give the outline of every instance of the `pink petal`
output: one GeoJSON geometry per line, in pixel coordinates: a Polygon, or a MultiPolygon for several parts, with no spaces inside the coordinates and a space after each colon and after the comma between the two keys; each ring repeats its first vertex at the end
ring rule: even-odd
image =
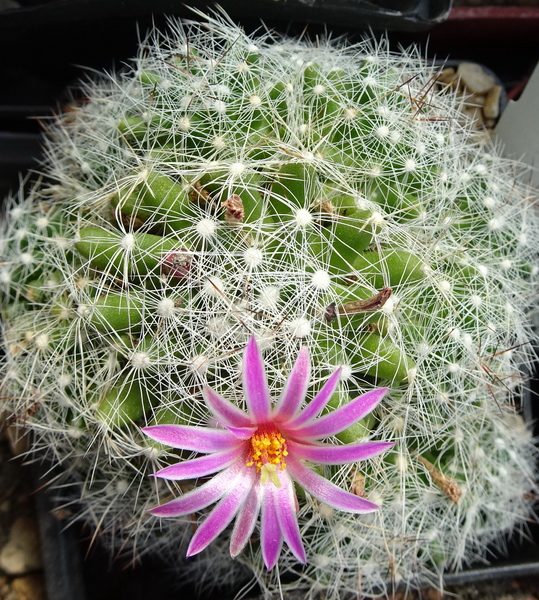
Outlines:
{"type": "Polygon", "coordinates": [[[238,441],[228,430],[215,429],[207,427],[203,427],[182,425],[156,425],[142,428],[142,431],[152,439],[156,441],[170,446],[174,448],[178,448],[186,450],[194,450],[203,453],[207,453],[225,450],[238,445],[238,441]]]}
{"type": "Polygon", "coordinates": [[[233,436],[239,440],[243,441],[251,438],[253,434],[257,431],[258,427],[241,427],[225,426],[227,430],[231,432],[233,436]]]}
{"type": "Polygon", "coordinates": [[[236,427],[248,427],[252,425],[252,420],[241,410],[229,401],[223,398],[209,387],[203,387],[202,394],[212,413],[225,425],[230,425],[236,427]]]}
{"type": "Polygon", "coordinates": [[[278,422],[283,422],[291,419],[298,410],[307,392],[310,376],[310,359],[307,347],[303,346],[299,353],[293,368],[286,383],[279,400],[274,410],[274,419],[278,422]]]}
{"type": "Polygon", "coordinates": [[[366,513],[375,511],[379,508],[377,505],[353,494],[345,491],[314,472],[289,455],[287,458],[287,468],[295,481],[313,496],[319,500],[341,511],[355,513],[366,513]]]}
{"type": "Polygon", "coordinates": [[[187,557],[193,556],[203,550],[226,528],[240,508],[253,484],[255,479],[256,473],[255,469],[245,468],[236,478],[232,487],[227,495],[222,499],[198,528],[190,543],[187,552],[187,557]]]}
{"type": "Polygon", "coordinates": [[[341,368],[338,368],[330,377],[315,397],[301,412],[295,419],[286,424],[286,427],[295,428],[311,420],[321,412],[334,393],[340,381],[341,372],[341,368]]]}
{"type": "Polygon", "coordinates": [[[243,383],[247,407],[257,423],[262,423],[268,421],[270,417],[270,411],[271,405],[266,375],[262,356],[258,347],[254,336],[252,336],[247,345],[245,351],[243,363],[243,383]]]}
{"type": "Polygon", "coordinates": [[[370,442],[340,446],[329,444],[304,444],[298,443],[292,440],[287,440],[288,451],[297,458],[306,460],[310,462],[322,464],[343,464],[367,459],[377,455],[387,450],[395,444],[392,442],[370,442]]]}
{"type": "Polygon", "coordinates": [[[241,508],[240,509],[232,532],[230,544],[230,553],[232,557],[236,557],[243,549],[249,540],[254,530],[260,509],[261,499],[260,487],[256,485],[251,488],[241,508]]]}
{"type": "Polygon", "coordinates": [[[280,525],[278,520],[276,508],[274,504],[270,486],[275,485],[271,482],[267,482],[262,488],[263,497],[262,502],[261,525],[261,543],[263,559],[267,569],[270,570],[274,567],[279,557],[283,542],[283,538],[280,525]]]}
{"type": "MultiPolygon", "coordinates": [[[[380,402],[387,391],[387,388],[380,388],[368,392],[354,399],[335,410],[317,419],[297,428],[293,427],[292,435],[297,438],[318,438],[330,436],[340,432],[344,430],[352,424],[358,421],[374,409],[376,405],[380,402]]],[[[288,424],[287,429],[292,427],[293,424],[288,424]]]]}
{"type": "Polygon", "coordinates": [[[280,527],[285,541],[296,558],[302,563],[306,564],[306,554],[302,542],[296,514],[297,499],[295,494],[294,485],[285,469],[278,474],[281,482],[280,489],[269,483],[280,527]]]}
{"type": "Polygon", "coordinates": [[[217,501],[231,489],[239,472],[245,468],[244,460],[240,459],[230,467],[226,469],[217,475],[208,482],[176,499],[154,508],[149,511],[152,515],[164,517],[175,517],[187,515],[202,509],[217,501]]]}
{"type": "Polygon", "coordinates": [[[202,477],[221,470],[229,466],[242,454],[242,448],[238,447],[224,452],[216,453],[185,461],[163,468],[153,476],[170,480],[181,480],[202,477]]]}

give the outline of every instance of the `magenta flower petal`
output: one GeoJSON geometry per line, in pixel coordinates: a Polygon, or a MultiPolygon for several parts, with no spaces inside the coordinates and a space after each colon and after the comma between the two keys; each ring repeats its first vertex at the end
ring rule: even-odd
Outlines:
{"type": "Polygon", "coordinates": [[[252,425],[252,420],[242,411],[230,402],[222,397],[210,388],[206,386],[202,389],[202,394],[209,408],[216,417],[225,425],[229,425],[235,427],[248,427],[252,425]]]}
{"type": "Polygon", "coordinates": [[[311,420],[321,412],[334,393],[340,381],[341,372],[341,368],[338,368],[330,377],[319,392],[313,399],[301,412],[298,416],[290,421],[286,426],[290,428],[295,428],[300,426],[311,420]]]}
{"type": "Polygon", "coordinates": [[[236,478],[234,484],[230,490],[220,501],[204,521],[198,528],[190,543],[187,552],[188,557],[195,555],[203,550],[225,529],[232,520],[240,508],[253,485],[255,477],[255,473],[252,469],[244,468],[242,472],[236,478]]]}
{"type": "Polygon", "coordinates": [[[261,538],[262,554],[264,562],[269,571],[275,566],[282,548],[283,538],[280,525],[278,519],[276,508],[273,499],[273,484],[270,486],[266,485],[262,491],[264,495],[262,501],[261,524],[261,538]]]}
{"type": "Polygon", "coordinates": [[[151,509],[150,513],[156,516],[167,517],[172,517],[183,516],[200,510],[219,500],[224,495],[234,486],[237,474],[245,466],[242,460],[238,460],[234,465],[226,469],[214,477],[213,479],[178,498],[169,502],[151,509]]]}
{"type": "Polygon", "coordinates": [[[318,417],[337,389],[341,374],[340,368],[335,371],[310,403],[300,410],[308,389],[310,373],[309,352],[305,346],[301,349],[285,386],[273,411],[261,353],[253,336],[246,346],[243,364],[243,383],[247,412],[242,411],[207,386],[203,391],[204,400],[213,416],[225,429],[180,425],[160,425],[143,428],[144,433],[154,440],[181,449],[197,451],[208,455],[186,460],[160,470],[155,476],[173,480],[192,479],[214,474],[212,479],[182,496],[151,510],[152,514],[165,517],[182,516],[203,510],[212,504],[217,503],[197,530],[188,548],[188,557],[201,552],[236,518],[230,541],[230,552],[233,557],[238,555],[248,543],[260,514],[260,545],[265,566],[271,570],[277,562],[284,542],[299,561],[305,563],[306,557],[297,516],[298,509],[294,481],[319,500],[337,509],[353,513],[371,512],[378,508],[375,504],[343,490],[306,466],[302,461],[323,464],[342,464],[370,458],[390,448],[393,444],[382,442],[367,442],[348,445],[332,445],[318,440],[342,431],[366,415],[380,402],[386,390],[368,392],[322,417],[318,417]]]}
{"type": "Polygon", "coordinates": [[[288,443],[288,451],[298,458],[306,460],[313,463],[326,464],[344,464],[367,459],[377,455],[387,450],[395,444],[391,442],[367,442],[356,444],[338,446],[330,444],[302,444],[290,440],[288,443]]]}
{"type": "Polygon", "coordinates": [[[246,440],[250,439],[255,432],[256,432],[257,428],[256,426],[252,427],[244,427],[242,428],[238,427],[226,426],[226,429],[231,432],[233,436],[239,440],[246,440]]]}
{"type": "Polygon", "coordinates": [[[236,557],[243,549],[247,543],[253,532],[259,515],[261,503],[261,493],[258,485],[254,485],[251,489],[243,504],[237,516],[233,531],[232,532],[230,544],[230,553],[232,557],[236,557]]]}
{"type": "Polygon", "coordinates": [[[306,395],[310,377],[310,359],[308,350],[305,346],[300,349],[297,359],[274,410],[274,417],[276,421],[287,421],[291,419],[299,409],[302,402],[306,395]]]}
{"type": "Polygon", "coordinates": [[[320,438],[334,435],[344,430],[352,424],[360,420],[366,415],[372,411],[381,400],[387,391],[386,387],[370,391],[354,399],[335,410],[298,428],[294,424],[290,426],[293,430],[294,436],[300,436],[304,438],[320,438]]]}
{"type": "Polygon", "coordinates": [[[280,528],[285,541],[296,558],[302,563],[306,564],[306,556],[302,541],[297,519],[297,500],[292,481],[285,470],[278,475],[281,482],[281,488],[271,488],[280,528]]]}
{"type": "Polygon", "coordinates": [[[154,440],[172,447],[187,450],[194,450],[203,453],[221,451],[238,445],[238,441],[228,430],[215,429],[207,427],[201,427],[181,425],[157,425],[155,426],[149,426],[142,429],[145,434],[154,440]]]}
{"type": "Polygon", "coordinates": [[[297,483],[317,499],[341,511],[355,513],[365,513],[372,512],[378,509],[378,505],[343,490],[305,466],[292,456],[289,456],[287,461],[289,470],[291,475],[297,483]]]}
{"type": "Polygon", "coordinates": [[[154,474],[155,477],[163,478],[169,480],[180,480],[191,479],[208,475],[224,469],[229,466],[239,457],[242,452],[242,447],[238,447],[224,452],[215,453],[189,460],[166,467],[154,474]]]}
{"type": "Polygon", "coordinates": [[[246,403],[249,411],[258,423],[269,421],[270,415],[270,399],[266,375],[261,353],[253,336],[249,341],[245,349],[243,366],[243,381],[246,403]]]}

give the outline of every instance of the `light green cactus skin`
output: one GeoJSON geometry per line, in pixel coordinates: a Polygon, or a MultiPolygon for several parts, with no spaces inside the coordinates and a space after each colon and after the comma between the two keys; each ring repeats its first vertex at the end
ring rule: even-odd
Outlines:
{"type": "MultiPolygon", "coordinates": [[[[390,393],[374,416],[338,436],[345,443],[367,436],[396,442],[393,452],[365,464],[327,468],[325,475],[381,504],[380,512],[364,517],[335,513],[300,492],[300,522],[310,561],[296,587],[325,588],[328,599],[356,589],[359,572],[363,594],[382,592],[392,579],[415,585],[436,581],[435,572],[460,566],[527,516],[535,471],[532,439],[513,404],[531,360],[535,334],[526,316],[536,303],[539,230],[531,195],[514,180],[515,167],[478,139],[450,97],[432,87],[433,71],[413,52],[392,56],[383,45],[320,42],[315,46],[288,40],[252,39],[227,22],[209,18],[208,27],[173,25],[171,35],[145,44],[133,70],[85,85],[87,100],[49,126],[47,179],[8,203],[1,236],[1,278],[4,351],[2,395],[8,410],[24,418],[36,435],[36,449],[61,462],[83,505],[81,517],[99,528],[100,537],[125,550],[176,554],[181,538],[189,537],[189,522],[159,521],[144,511],[181,488],[147,476],[179,456],[141,436],[140,425],[162,423],[206,424],[208,416],[200,391],[204,382],[242,406],[239,366],[243,346],[254,332],[263,346],[273,394],[277,397],[302,343],[308,345],[313,363],[312,395],[336,366],[343,366],[343,381],[328,410],[374,386],[390,386],[390,393]],[[374,301],[387,286],[393,292],[379,304],[374,301]],[[372,302],[369,311],[357,310],[357,301],[372,302]],[[40,408],[26,418],[28,404],[36,402],[40,408]]],[[[191,569],[210,584],[222,584],[250,569],[269,595],[277,584],[274,574],[264,573],[256,541],[231,567],[225,542],[215,543],[191,569]]],[[[298,568],[286,554],[279,569],[298,568]]]]}

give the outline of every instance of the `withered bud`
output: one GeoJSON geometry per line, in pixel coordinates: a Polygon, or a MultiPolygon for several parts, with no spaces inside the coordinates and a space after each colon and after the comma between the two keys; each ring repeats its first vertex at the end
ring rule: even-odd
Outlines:
{"type": "Polygon", "coordinates": [[[209,192],[203,187],[199,181],[197,181],[192,184],[192,188],[189,194],[189,200],[194,203],[201,204],[203,205],[212,202],[212,198],[209,192]]]}
{"type": "Polygon", "coordinates": [[[176,279],[187,279],[193,266],[194,254],[190,251],[184,248],[172,251],[165,255],[161,264],[161,272],[164,274],[176,279]]]}
{"type": "Polygon", "coordinates": [[[387,287],[383,287],[382,290],[372,297],[362,300],[356,300],[347,302],[338,307],[334,302],[329,305],[326,308],[324,315],[327,322],[332,322],[337,316],[337,314],[346,315],[351,315],[366,312],[376,311],[382,308],[392,294],[392,290],[387,287]]]}
{"type": "Polygon", "coordinates": [[[240,196],[235,194],[229,198],[222,202],[222,206],[226,209],[225,216],[225,221],[229,223],[234,224],[243,222],[244,214],[244,208],[242,200],[240,196]]]}
{"type": "Polygon", "coordinates": [[[444,474],[427,459],[420,455],[416,455],[417,459],[421,462],[429,473],[433,481],[445,494],[449,499],[456,504],[459,504],[462,493],[462,491],[456,480],[444,474]]]}
{"type": "Polygon", "coordinates": [[[352,479],[352,483],[351,492],[355,495],[366,499],[365,488],[365,477],[361,472],[356,472],[352,479]]]}
{"type": "Polygon", "coordinates": [[[389,287],[383,287],[381,291],[372,297],[366,299],[347,302],[339,307],[339,313],[342,314],[358,314],[356,313],[375,311],[381,309],[385,304],[393,292],[389,287]]]}
{"type": "Polygon", "coordinates": [[[320,208],[321,212],[329,214],[335,214],[336,212],[336,208],[334,204],[331,200],[325,200],[320,203],[320,208]]]}
{"type": "Polygon", "coordinates": [[[333,321],[333,320],[337,318],[336,302],[332,302],[327,306],[325,310],[324,317],[328,323],[333,321]]]}
{"type": "Polygon", "coordinates": [[[122,212],[120,214],[122,223],[124,227],[127,231],[137,231],[144,225],[144,221],[138,217],[133,215],[126,214],[122,212]]]}

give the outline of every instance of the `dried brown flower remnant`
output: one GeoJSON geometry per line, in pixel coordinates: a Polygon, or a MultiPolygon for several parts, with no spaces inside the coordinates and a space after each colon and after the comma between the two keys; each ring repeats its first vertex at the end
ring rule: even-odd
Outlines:
{"type": "Polygon", "coordinates": [[[197,181],[192,184],[192,189],[189,194],[189,200],[194,203],[203,204],[207,204],[211,202],[212,198],[209,192],[203,187],[199,181],[197,181]]]}
{"type": "Polygon", "coordinates": [[[433,481],[447,496],[450,500],[456,504],[459,504],[462,493],[461,489],[456,481],[450,477],[446,476],[442,472],[423,456],[417,455],[417,459],[423,464],[430,475],[433,481]]]}
{"type": "Polygon", "coordinates": [[[351,492],[355,495],[366,499],[365,488],[365,476],[359,471],[354,474],[352,482],[351,492]]]}
{"type": "Polygon", "coordinates": [[[327,322],[332,322],[337,316],[337,314],[346,315],[350,315],[378,310],[383,307],[393,292],[390,287],[383,287],[381,291],[370,298],[359,300],[350,301],[342,304],[341,306],[337,307],[335,302],[331,303],[326,309],[324,316],[327,322]]]}
{"type": "Polygon", "coordinates": [[[325,200],[320,203],[320,208],[321,212],[329,214],[334,214],[336,213],[336,209],[334,203],[330,200],[325,200]]]}

